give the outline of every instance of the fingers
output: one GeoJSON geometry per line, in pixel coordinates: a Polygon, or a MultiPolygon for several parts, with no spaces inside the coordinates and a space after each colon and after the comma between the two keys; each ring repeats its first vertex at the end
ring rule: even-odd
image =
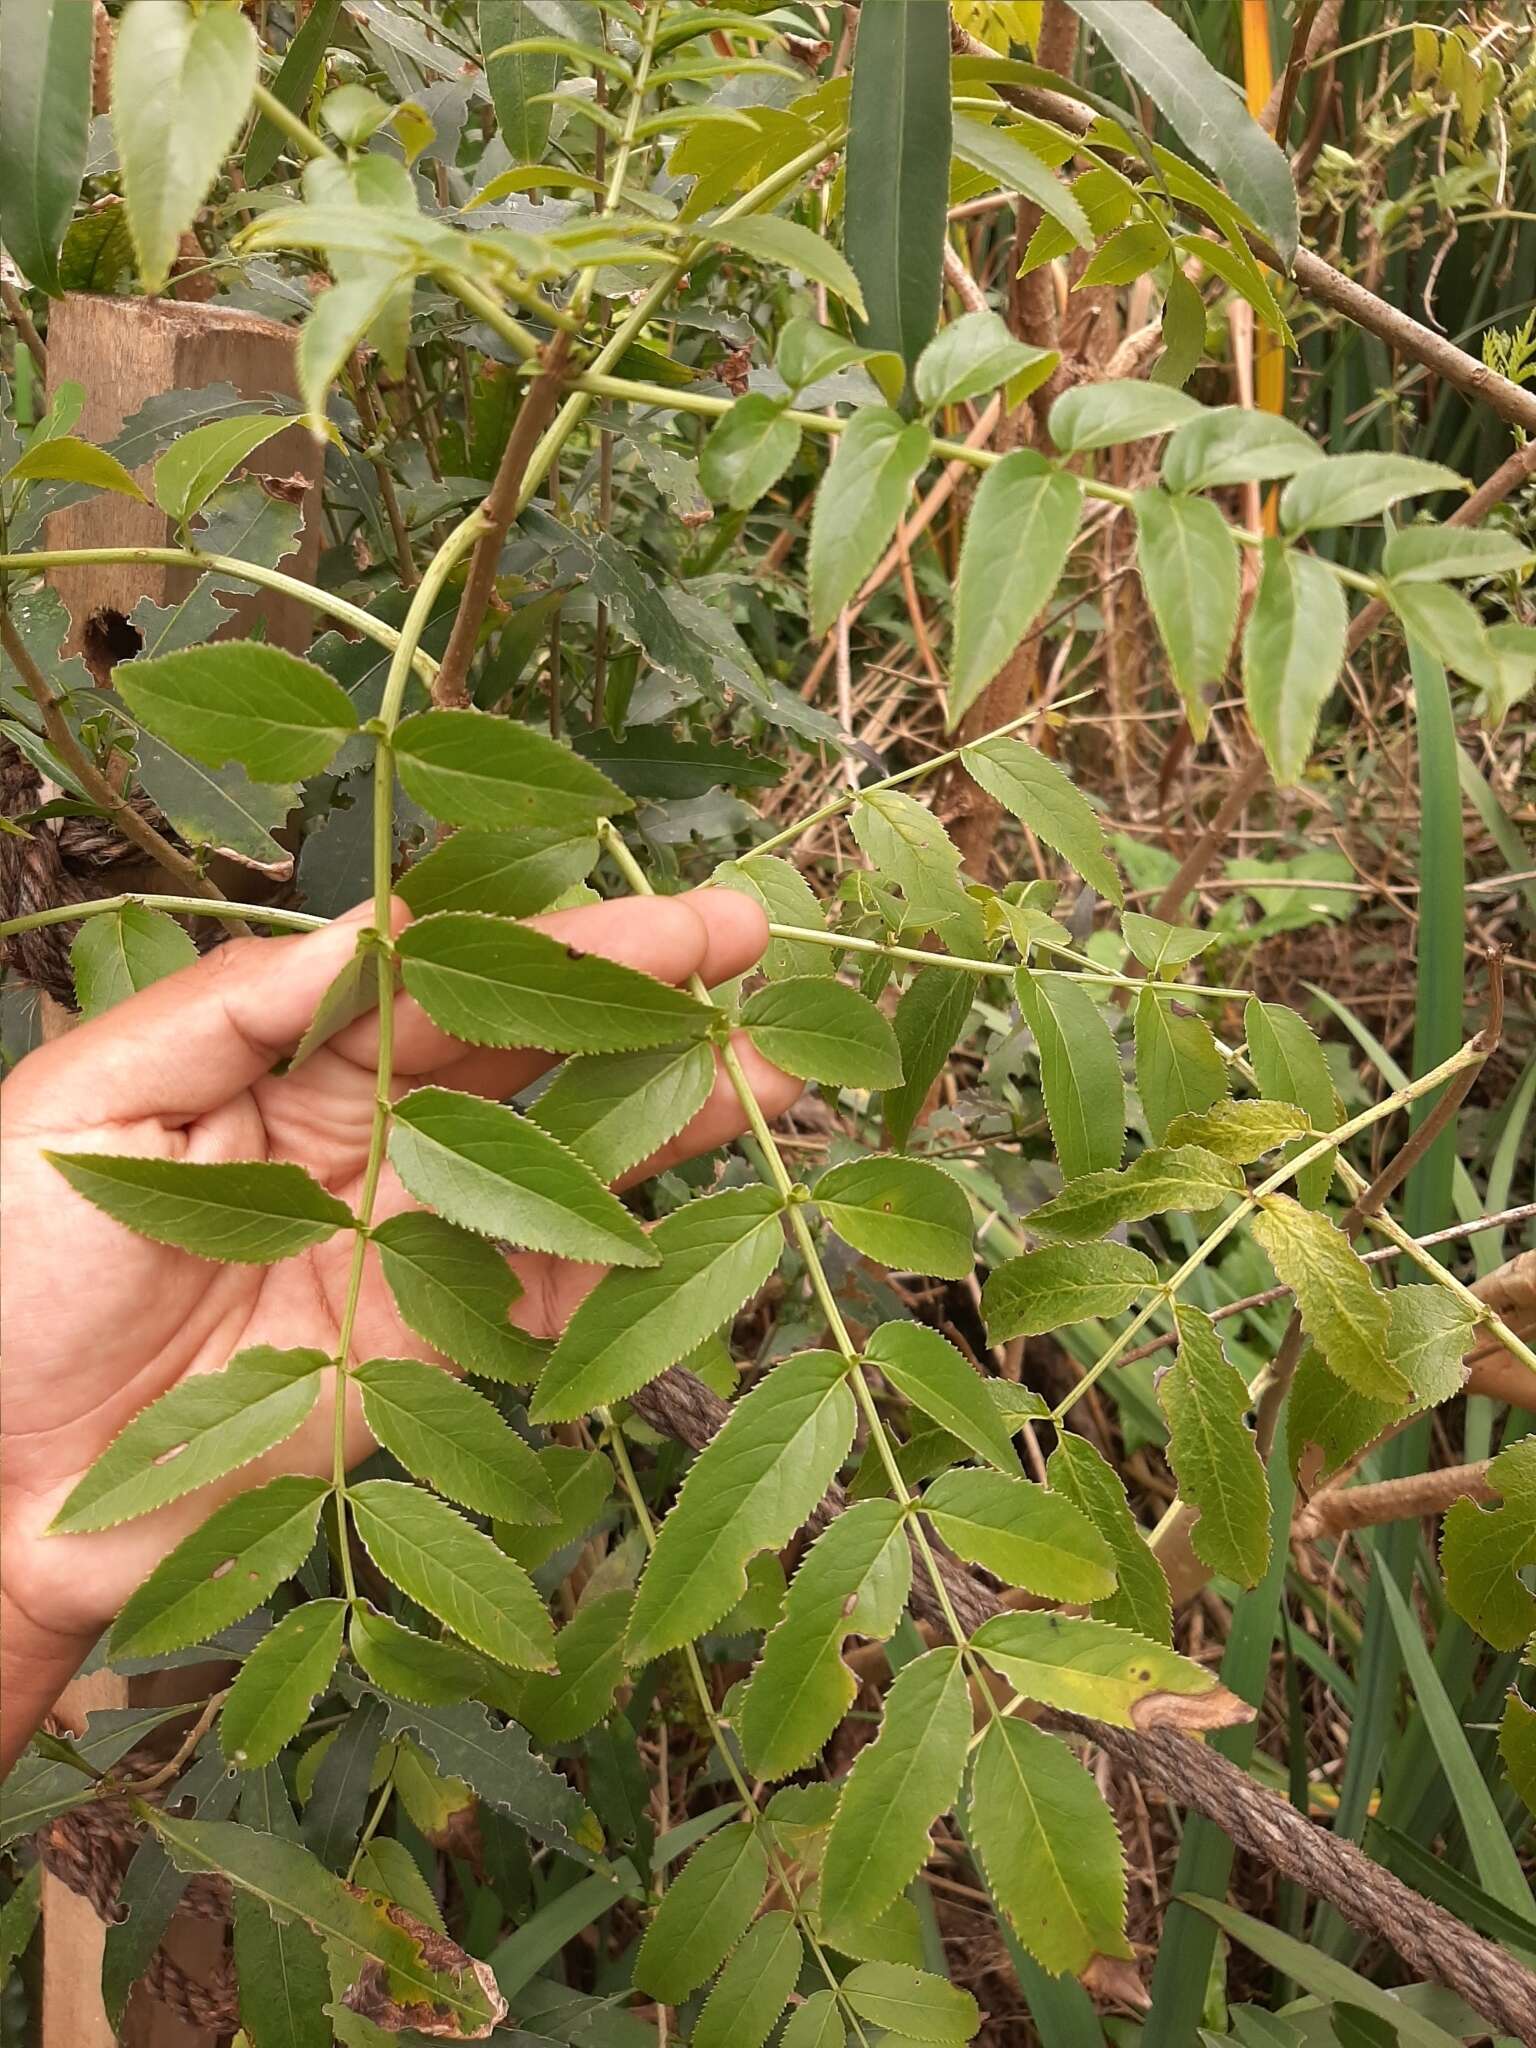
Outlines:
{"type": "MultiPolygon", "coordinates": [[[[718,1066],[715,1084],[704,1105],[677,1136],[615,1183],[618,1189],[624,1190],[672,1167],[731,1143],[748,1129],[748,1120],[731,1078],[718,1066]]],[[[802,1094],[805,1083],[785,1073],[760,1055],[743,1033],[735,1033],[732,1042],[737,1060],[763,1113],[770,1123],[786,1112],[802,1094]]]]}

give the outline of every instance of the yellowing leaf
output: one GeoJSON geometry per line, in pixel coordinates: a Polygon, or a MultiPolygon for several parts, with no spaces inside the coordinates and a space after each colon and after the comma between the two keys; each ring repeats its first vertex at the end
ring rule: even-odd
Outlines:
{"type": "Polygon", "coordinates": [[[1287,1196],[1266,1196],[1253,1223],[1253,1233],[1283,1283],[1292,1289],[1304,1326],[1330,1370],[1361,1394],[1402,1405],[1411,1392],[1409,1382],[1389,1358],[1387,1303],[1343,1233],[1322,1213],[1308,1210],[1287,1196]]]}

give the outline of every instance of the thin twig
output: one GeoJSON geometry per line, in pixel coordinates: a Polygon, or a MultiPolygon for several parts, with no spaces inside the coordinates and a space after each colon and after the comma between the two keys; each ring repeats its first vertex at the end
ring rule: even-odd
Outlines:
{"type": "Polygon", "coordinates": [[[1467,1498],[1484,1504],[1497,1497],[1485,1478],[1492,1460],[1484,1459],[1473,1463],[1410,1474],[1404,1477],[1360,1486],[1329,1485],[1317,1492],[1291,1525],[1293,1538],[1311,1540],[1344,1534],[1350,1530],[1444,1513],[1456,1500],[1467,1498]]]}
{"type": "Polygon", "coordinates": [[[24,301],[13,285],[8,280],[0,279],[0,299],[19,336],[31,355],[39,373],[46,383],[48,373],[48,362],[46,346],[39,335],[24,301]]]}

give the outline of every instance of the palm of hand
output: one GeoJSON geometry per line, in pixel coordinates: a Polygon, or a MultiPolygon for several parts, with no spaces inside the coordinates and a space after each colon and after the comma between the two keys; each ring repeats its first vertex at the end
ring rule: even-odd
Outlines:
{"type": "MultiPolygon", "coordinates": [[[[147,1517],[99,1534],[49,1537],[43,1533],[79,1478],[140,1409],[190,1376],[218,1368],[253,1344],[337,1353],[356,1241],[347,1231],[275,1267],[217,1265],[133,1235],[69,1190],[43,1155],[48,1151],[91,1151],[209,1161],[293,1160],[355,1209],[361,1193],[376,1089],[377,1020],[362,1017],[290,1076],[271,1074],[351,947],[356,933],[335,927],[302,941],[236,943],[32,1056],[5,1089],[5,1409],[7,1581],[24,1610],[62,1632],[99,1629],[162,1556],[229,1494],[284,1472],[331,1472],[335,1406],[328,1388],[297,1435],[250,1466],[147,1517]]],[[[600,905],[538,921],[558,936],[675,981],[701,969],[716,980],[750,966],[763,939],[761,915],[744,898],[706,892],[649,906],[600,905]]],[[[480,1053],[450,1040],[403,997],[396,1006],[396,1092],[423,1083],[510,1096],[553,1062],[535,1049],[480,1053]]],[[[512,1319],[537,1336],[553,1335],[602,1270],[531,1253],[510,1261],[523,1289],[512,1319]]],[[[374,1356],[436,1357],[402,1322],[373,1253],[367,1255],[349,1352],[352,1364],[374,1356]]],[[[735,1101],[723,1084],[685,1132],[643,1172],[725,1143],[741,1126],[735,1101]]],[[[796,1087],[758,1061],[753,1082],[771,1109],[792,1099],[796,1087]]],[[[416,1205],[386,1165],[373,1220],[416,1205]]],[[[350,1463],[372,1447],[354,1400],[349,1400],[345,1440],[350,1463]]]]}

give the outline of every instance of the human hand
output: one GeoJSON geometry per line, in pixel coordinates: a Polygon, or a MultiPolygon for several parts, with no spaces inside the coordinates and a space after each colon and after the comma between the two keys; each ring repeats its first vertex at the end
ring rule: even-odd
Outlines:
{"type": "MultiPolygon", "coordinates": [[[[298,938],[237,940],[29,1056],[3,1088],[3,1194],[3,1574],[11,1710],[36,1720],[96,1637],[159,1560],[229,1495],[285,1472],[330,1474],[335,1404],[329,1387],[295,1437],[243,1469],[133,1522],[93,1534],[47,1535],[49,1524],[79,1479],[137,1412],[186,1378],[222,1368],[236,1351],[258,1344],[336,1352],[354,1240],[348,1232],[272,1267],[216,1264],[132,1234],[74,1192],[44,1154],[83,1151],[203,1161],[293,1160],[342,1199],[355,1204],[365,1166],[376,1088],[377,1016],[361,1016],[290,1075],[270,1071],[293,1048],[370,916],[367,906],[324,930],[298,938]]],[[[746,971],[764,949],[767,923],[753,900],[722,889],[599,904],[530,920],[559,940],[678,984],[696,972],[713,985],[746,971]]],[[[504,1099],[556,1063],[538,1048],[491,1051],[453,1041],[404,994],[396,998],[393,1070],[397,1094],[427,1082],[504,1099]]],[[[555,1334],[603,1269],[517,1252],[509,1261],[524,1290],[511,1319],[536,1337],[555,1334]]],[[[434,1356],[402,1322],[370,1250],[349,1362],[381,1356],[434,1356]]],[[[689,1126],[625,1184],[730,1141],[746,1122],[725,1076],[689,1126]]],[[[801,1089],[740,1039],[736,1050],[767,1115],[779,1114],[801,1089]]],[[[418,1206],[386,1164],[373,1220],[418,1206]]],[[[349,1400],[345,1443],[352,1463],[373,1447],[356,1404],[349,1400]]]]}

